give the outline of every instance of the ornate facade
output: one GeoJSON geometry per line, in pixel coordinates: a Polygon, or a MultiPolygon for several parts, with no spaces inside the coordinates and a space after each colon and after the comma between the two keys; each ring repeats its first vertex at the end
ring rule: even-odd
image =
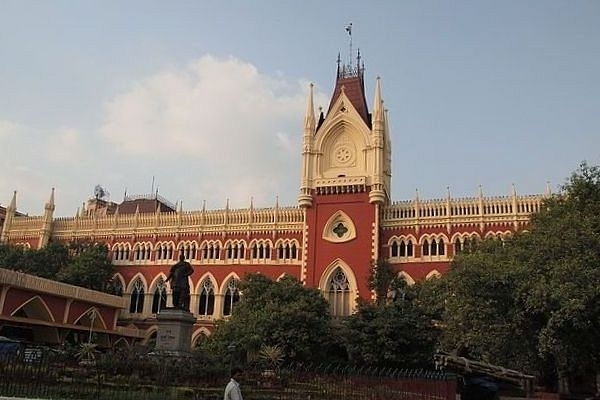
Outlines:
{"type": "Polygon", "coordinates": [[[493,237],[501,239],[527,226],[529,215],[539,209],[544,195],[513,195],[502,197],[488,197],[452,198],[449,193],[445,198],[426,200],[418,198],[396,202],[390,198],[392,152],[387,113],[383,106],[379,77],[376,81],[372,108],[369,112],[364,86],[364,69],[359,60],[357,66],[338,65],[335,87],[327,111],[315,114],[311,87],[308,97],[303,129],[300,192],[297,205],[260,208],[182,211],[155,195],[127,199],[121,204],[105,204],[95,198],[76,217],[54,218],[54,191],[50,197],[43,216],[16,215],[16,193],[7,209],[1,240],[34,248],[43,247],[50,239],[65,242],[81,239],[107,243],[117,270],[115,281],[129,301],[129,307],[121,313],[121,322],[147,328],[149,336],[153,331],[156,313],[166,305],[168,286],[165,282],[170,267],[182,252],[195,269],[191,279],[191,310],[198,319],[194,339],[209,331],[213,320],[229,315],[240,295],[235,284],[247,273],[259,272],[276,280],[285,274],[295,276],[307,286],[318,288],[328,300],[333,315],[347,315],[355,309],[356,298],[372,299],[367,283],[371,267],[379,259],[385,259],[410,283],[444,273],[454,255],[475,240],[493,237]]]}

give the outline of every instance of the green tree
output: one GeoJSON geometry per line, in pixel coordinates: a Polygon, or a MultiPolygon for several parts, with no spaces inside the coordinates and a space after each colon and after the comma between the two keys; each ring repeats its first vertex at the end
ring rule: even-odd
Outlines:
{"type": "Polygon", "coordinates": [[[276,346],[281,350],[284,361],[315,361],[327,359],[330,354],[334,335],[327,303],[318,290],[307,288],[294,278],[287,276],[276,282],[260,274],[249,274],[240,283],[240,289],[243,294],[234,309],[231,317],[227,320],[217,322],[214,334],[206,341],[206,345],[224,355],[228,352],[227,347],[234,343],[237,358],[241,351],[246,351],[250,359],[258,359],[260,349],[266,346],[276,346]]]}
{"type": "Polygon", "coordinates": [[[65,245],[54,242],[49,242],[48,245],[41,249],[28,249],[18,246],[4,244],[0,245],[0,266],[4,268],[16,270],[30,274],[50,279],[55,279],[56,275],[60,269],[64,268],[71,260],[68,249],[65,245]]]}
{"type": "Polygon", "coordinates": [[[111,263],[107,246],[100,243],[74,243],[70,248],[72,255],[72,261],[67,265],[60,269],[56,275],[56,280],[66,283],[94,290],[103,291],[107,290],[110,280],[114,273],[114,267],[111,263]]]}
{"type": "Polygon", "coordinates": [[[356,313],[348,317],[344,322],[346,329],[344,336],[345,345],[351,362],[356,364],[381,367],[408,368],[420,368],[431,366],[438,336],[438,330],[433,326],[431,321],[412,301],[408,300],[398,300],[389,304],[360,303],[356,313]]]}
{"type": "Polygon", "coordinates": [[[574,376],[584,371],[599,372],[600,347],[596,334],[600,331],[600,169],[582,164],[580,169],[573,174],[558,194],[544,201],[540,211],[533,216],[527,231],[503,242],[495,241],[480,243],[470,254],[461,254],[454,259],[450,271],[444,278],[445,295],[439,297],[438,309],[443,309],[444,345],[449,349],[467,347],[472,355],[478,358],[547,376],[557,373],[562,377],[574,376]]]}

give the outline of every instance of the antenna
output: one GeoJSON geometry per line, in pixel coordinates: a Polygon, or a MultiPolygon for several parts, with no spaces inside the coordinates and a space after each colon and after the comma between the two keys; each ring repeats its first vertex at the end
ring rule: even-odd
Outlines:
{"type": "Polygon", "coordinates": [[[345,29],[349,36],[349,50],[348,65],[350,71],[352,67],[352,65],[351,67],[352,53],[352,22],[350,22],[345,28],[345,29]]]}

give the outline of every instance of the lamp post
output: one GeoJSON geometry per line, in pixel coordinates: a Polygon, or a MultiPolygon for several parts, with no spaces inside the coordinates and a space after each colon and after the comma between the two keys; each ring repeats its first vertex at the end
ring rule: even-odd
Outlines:
{"type": "Polygon", "coordinates": [[[233,368],[233,357],[236,349],[236,345],[233,343],[232,343],[227,347],[230,357],[230,366],[230,372],[233,368]]]}
{"type": "Polygon", "coordinates": [[[92,343],[92,339],[93,327],[96,316],[96,311],[95,309],[91,309],[90,312],[90,325],[89,334],[88,343],[92,343]]]}

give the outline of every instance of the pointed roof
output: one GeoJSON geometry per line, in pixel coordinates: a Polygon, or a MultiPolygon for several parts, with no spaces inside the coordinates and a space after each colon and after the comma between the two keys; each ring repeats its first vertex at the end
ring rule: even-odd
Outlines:
{"type": "Polygon", "coordinates": [[[371,127],[371,117],[368,110],[365,93],[364,84],[364,64],[361,65],[361,59],[360,52],[358,52],[356,67],[349,65],[342,65],[338,54],[337,67],[337,72],[336,81],[333,94],[329,104],[328,113],[330,112],[333,105],[343,92],[348,98],[363,120],[370,129],[371,127]]]}

